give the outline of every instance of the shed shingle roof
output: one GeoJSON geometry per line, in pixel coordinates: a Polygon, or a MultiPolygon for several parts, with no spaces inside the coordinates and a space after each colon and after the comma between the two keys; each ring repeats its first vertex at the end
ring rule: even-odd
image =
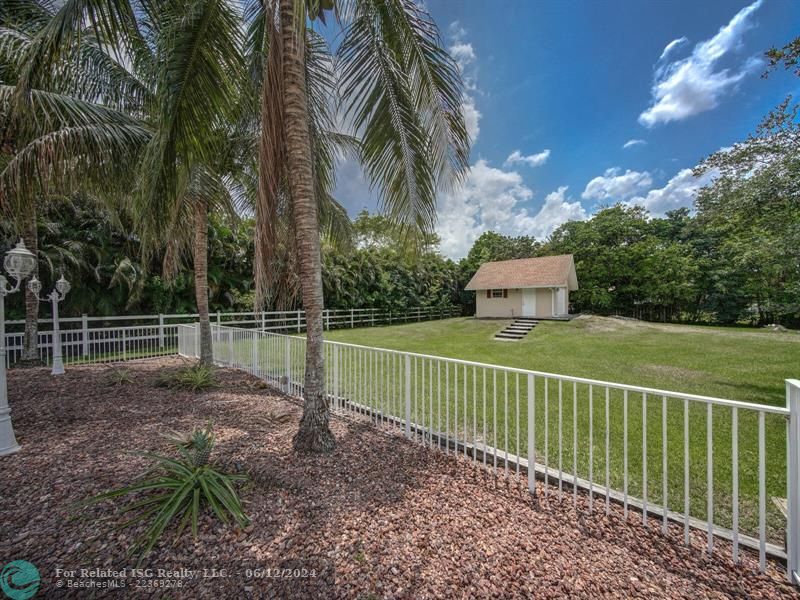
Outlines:
{"type": "Polygon", "coordinates": [[[570,272],[573,267],[573,255],[560,255],[534,258],[511,260],[483,263],[467,285],[465,290],[475,290],[509,288],[519,288],[543,286],[568,286],[570,272]]]}

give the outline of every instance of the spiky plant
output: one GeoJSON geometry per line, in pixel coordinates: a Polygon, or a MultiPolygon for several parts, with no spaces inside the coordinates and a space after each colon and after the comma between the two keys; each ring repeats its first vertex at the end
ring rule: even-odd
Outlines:
{"type": "Polygon", "coordinates": [[[188,433],[184,433],[173,430],[163,436],[174,444],[179,450],[194,466],[199,467],[205,466],[208,462],[212,450],[215,444],[215,437],[212,424],[210,421],[204,428],[196,428],[188,433]]]}
{"type": "Polygon", "coordinates": [[[159,387],[165,387],[171,389],[181,389],[196,392],[212,388],[216,386],[216,382],[214,368],[200,363],[192,366],[181,368],[175,371],[169,372],[164,374],[159,377],[156,383],[159,387]]]}
{"type": "Polygon", "coordinates": [[[218,469],[209,459],[216,440],[210,422],[205,428],[193,430],[189,435],[173,432],[167,436],[178,450],[179,458],[174,458],[146,451],[141,455],[151,459],[155,462],[134,484],[106,492],[86,500],[84,504],[91,504],[123,497],[131,497],[127,504],[122,507],[121,513],[136,513],[133,517],[121,523],[119,527],[124,528],[148,521],[146,529],[137,537],[129,550],[130,554],[138,555],[140,564],[172,523],[178,522],[175,537],[176,541],[190,524],[193,537],[197,536],[200,513],[208,510],[226,525],[232,522],[242,528],[249,524],[236,488],[236,483],[245,481],[248,476],[241,474],[228,474],[218,469]]]}

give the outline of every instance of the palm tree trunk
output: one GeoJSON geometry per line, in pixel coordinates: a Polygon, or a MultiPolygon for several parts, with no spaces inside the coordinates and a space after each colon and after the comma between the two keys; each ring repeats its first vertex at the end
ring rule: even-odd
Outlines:
{"type": "MultiPolygon", "coordinates": [[[[24,291],[25,299],[25,325],[23,351],[20,363],[27,366],[34,366],[42,364],[38,351],[38,324],[39,302],[36,296],[25,287],[24,291]]],[[[38,276],[38,247],[37,214],[35,203],[31,202],[28,209],[24,215],[22,237],[27,248],[37,257],[37,261],[31,276],[38,276]]]]}
{"type": "Polygon", "coordinates": [[[335,439],[329,427],[329,413],[324,391],[323,330],[323,292],[321,272],[321,253],[317,205],[314,194],[307,93],[304,58],[304,44],[295,26],[293,0],[280,0],[281,39],[283,52],[284,101],[289,189],[292,201],[298,263],[303,302],[307,324],[306,347],[306,365],[304,387],[304,410],[299,429],[294,439],[294,449],[301,452],[329,452],[335,447],[335,439]]]}
{"type": "Polygon", "coordinates": [[[193,251],[195,290],[197,308],[199,316],[200,332],[200,364],[209,366],[213,365],[212,338],[209,314],[207,264],[208,238],[208,208],[206,200],[196,199],[195,212],[193,251]]]}

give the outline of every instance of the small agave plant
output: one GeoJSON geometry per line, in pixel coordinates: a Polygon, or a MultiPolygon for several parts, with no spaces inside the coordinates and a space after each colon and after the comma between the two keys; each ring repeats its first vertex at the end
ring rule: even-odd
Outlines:
{"type": "Polygon", "coordinates": [[[188,433],[172,431],[164,435],[176,448],[180,457],[174,458],[150,452],[141,453],[155,462],[150,469],[134,484],[104,493],[87,500],[87,504],[124,497],[133,496],[122,509],[122,513],[136,513],[133,517],[120,524],[120,528],[129,527],[144,521],[150,523],[130,548],[130,553],[139,555],[139,562],[149,553],[171,523],[177,522],[176,542],[187,526],[191,526],[193,536],[197,537],[199,516],[202,512],[209,510],[226,525],[232,521],[244,529],[250,522],[245,514],[235,484],[246,480],[246,475],[225,473],[217,469],[209,460],[216,441],[211,422],[203,428],[197,428],[188,433]]]}

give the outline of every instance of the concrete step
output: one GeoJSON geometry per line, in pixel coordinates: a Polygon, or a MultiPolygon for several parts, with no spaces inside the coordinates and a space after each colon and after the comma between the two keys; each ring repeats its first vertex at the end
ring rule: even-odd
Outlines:
{"type": "Polygon", "coordinates": [[[536,325],[534,324],[519,324],[515,323],[508,326],[508,328],[523,329],[527,331],[529,331],[536,327],[536,325]]]}
{"type": "Polygon", "coordinates": [[[514,333],[500,332],[494,336],[495,338],[508,339],[513,339],[517,340],[521,339],[525,336],[523,335],[514,333]]]}

